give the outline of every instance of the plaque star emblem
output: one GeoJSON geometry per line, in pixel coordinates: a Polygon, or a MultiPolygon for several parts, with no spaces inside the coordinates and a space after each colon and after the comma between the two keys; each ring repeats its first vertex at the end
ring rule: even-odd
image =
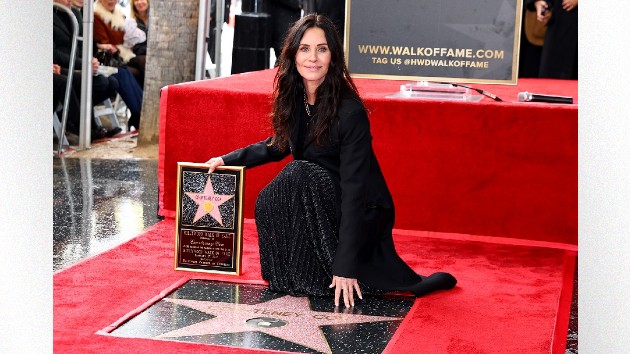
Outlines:
{"type": "Polygon", "coordinates": [[[193,200],[198,206],[198,207],[192,223],[196,222],[204,216],[208,214],[218,222],[223,227],[222,216],[218,207],[235,196],[233,195],[223,195],[215,194],[212,184],[212,182],[209,177],[202,193],[185,192],[185,194],[193,200]]]}
{"type": "Polygon", "coordinates": [[[308,297],[303,297],[283,296],[283,297],[253,305],[171,298],[166,298],[162,300],[185,306],[215,316],[210,319],[193,324],[189,326],[161,334],[156,337],[161,339],[212,334],[246,332],[259,331],[312,349],[324,353],[332,352],[319,326],[402,320],[397,317],[374,316],[313,311],[310,307],[308,297]],[[273,325],[274,321],[282,324],[278,326],[273,325]]]}

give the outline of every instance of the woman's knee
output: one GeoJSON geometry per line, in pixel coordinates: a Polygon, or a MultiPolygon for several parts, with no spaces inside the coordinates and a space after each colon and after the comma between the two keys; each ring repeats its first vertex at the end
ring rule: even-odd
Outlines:
{"type": "Polygon", "coordinates": [[[327,170],[323,167],[315,163],[303,160],[295,160],[288,163],[281,172],[295,179],[302,180],[304,179],[307,180],[315,179],[320,180],[316,176],[323,173],[328,174],[327,170]]]}

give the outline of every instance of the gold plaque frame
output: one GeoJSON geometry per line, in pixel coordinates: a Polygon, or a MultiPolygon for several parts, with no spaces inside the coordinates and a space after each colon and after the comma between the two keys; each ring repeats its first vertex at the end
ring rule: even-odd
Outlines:
{"type": "Polygon", "coordinates": [[[177,194],[175,236],[175,270],[180,270],[237,275],[241,274],[242,251],[243,237],[242,233],[243,215],[244,167],[226,166],[219,167],[212,173],[208,173],[209,165],[201,163],[178,162],[177,194]]]}

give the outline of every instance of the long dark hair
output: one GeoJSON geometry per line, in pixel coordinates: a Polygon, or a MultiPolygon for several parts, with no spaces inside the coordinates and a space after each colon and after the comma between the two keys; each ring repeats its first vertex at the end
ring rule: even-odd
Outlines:
{"type": "Polygon", "coordinates": [[[329,128],[337,118],[338,109],[343,98],[349,97],[361,101],[357,89],[351,78],[345,62],[343,46],[336,29],[331,20],[324,16],[315,14],[309,14],[295,22],[288,30],[279,59],[278,69],[274,81],[274,95],[272,115],[272,124],[274,132],[274,137],[271,144],[284,152],[288,146],[289,139],[294,122],[294,113],[301,103],[305,90],[302,77],[297,71],[295,59],[302,38],[306,30],[313,28],[319,28],[324,31],[331,58],[328,70],[324,80],[317,89],[316,96],[316,123],[312,134],[317,144],[321,144],[329,139],[329,128]]]}

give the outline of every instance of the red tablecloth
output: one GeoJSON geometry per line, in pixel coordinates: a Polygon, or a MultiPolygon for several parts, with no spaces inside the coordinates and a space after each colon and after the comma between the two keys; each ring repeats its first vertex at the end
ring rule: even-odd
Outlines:
{"type": "MultiPolygon", "coordinates": [[[[398,91],[403,81],[356,79],[356,83],[369,110],[374,148],[396,204],[396,228],[521,238],[577,244],[577,104],[570,105],[516,102],[518,92],[527,91],[536,93],[572,96],[577,103],[577,81],[563,80],[521,79],[517,86],[497,85],[471,85],[499,95],[505,102],[497,102],[485,97],[479,102],[462,102],[385,98],[398,91]]],[[[270,123],[271,95],[275,70],[265,70],[216,79],[168,86],[162,91],[160,113],[160,159],[159,164],[160,214],[172,217],[175,209],[177,161],[203,162],[210,158],[263,139],[271,134],[270,123]]],[[[245,217],[253,218],[253,206],[258,193],[287,161],[246,171],[245,217]]]]}

